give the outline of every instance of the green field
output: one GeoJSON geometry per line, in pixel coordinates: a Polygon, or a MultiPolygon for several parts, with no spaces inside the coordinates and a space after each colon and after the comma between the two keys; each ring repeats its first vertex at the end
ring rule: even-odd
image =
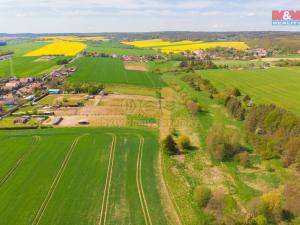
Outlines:
{"type": "Polygon", "coordinates": [[[3,52],[9,51],[14,53],[14,56],[18,57],[23,56],[27,53],[34,50],[42,47],[48,44],[47,42],[36,42],[29,40],[25,40],[27,41],[9,41],[6,46],[0,46],[0,51],[5,51],[3,52]]]}
{"type": "Polygon", "coordinates": [[[50,70],[57,65],[56,61],[60,58],[59,57],[49,61],[40,62],[34,61],[39,58],[37,57],[13,57],[12,60],[13,72],[12,74],[11,68],[11,64],[10,60],[8,60],[0,61],[0,77],[13,75],[18,77],[37,76],[41,74],[50,70]]]}
{"type": "Polygon", "coordinates": [[[271,57],[274,58],[290,58],[291,59],[296,58],[300,58],[300,54],[287,54],[285,55],[275,55],[271,57]]]}
{"type": "Polygon", "coordinates": [[[264,64],[263,62],[255,61],[239,60],[213,60],[213,61],[216,65],[221,66],[228,65],[229,68],[248,67],[251,66],[260,67],[258,66],[263,66],[264,64]]]}
{"type": "Polygon", "coordinates": [[[279,68],[275,68],[260,70],[211,70],[201,71],[201,76],[209,79],[215,84],[218,89],[224,89],[236,87],[240,89],[243,93],[248,95],[253,98],[254,102],[259,103],[275,104],[299,115],[300,113],[300,103],[299,105],[300,93],[299,87],[300,79],[300,68],[293,67],[285,68],[279,68]]]}
{"type": "Polygon", "coordinates": [[[157,54],[157,52],[153,50],[147,49],[142,49],[136,48],[119,43],[115,42],[106,42],[102,43],[87,43],[88,45],[88,47],[84,50],[88,52],[93,52],[109,54],[126,55],[138,56],[152,54],[157,54]]]}
{"type": "Polygon", "coordinates": [[[164,86],[164,82],[160,78],[158,75],[149,72],[137,71],[129,71],[125,70],[123,62],[120,60],[105,58],[95,58],[81,57],[74,62],[71,66],[76,66],[77,70],[70,78],[71,81],[92,82],[100,82],[106,84],[122,84],[135,85],[147,87],[160,87],[164,86]]]}
{"type": "Polygon", "coordinates": [[[10,225],[23,225],[44,224],[59,225],[74,224],[78,225],[99,224],[168,224],[162,205],[159,190],[157,171],[158,149],[157,135],[153,131],[108,128],[98,129],[87,129],[53,129],[18,131],[10,131],[0,132],[1,139],[0,160],[0,218],[1,224],[10,225]]]}

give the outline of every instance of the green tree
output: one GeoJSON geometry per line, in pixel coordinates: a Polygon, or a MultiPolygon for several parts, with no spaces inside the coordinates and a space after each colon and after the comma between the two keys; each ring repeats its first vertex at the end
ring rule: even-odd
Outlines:
{"type": "Polygon", "coordinates": [[[259,225],[268,225],[268,221],[264,215],[260,215],[256,217],[255,220],[256,224],[259,225]]]}
{"type": "Polygon", "coordinates": [[[165,139],[164,141],[163,139],[162,145],[164,149],[169,150],[167,151],[171,154],[178,154],[179,152],[179,150],[176,144],[176,143],[173,138],[172,135],[168,135],[165,139]]]}
{"type": "Polygon", "coordinates": [[[207,136],[206,141],[207,148],[210,153],[214,159],[218,160],[222,160],[224,159],[225,151],[225,137],[223,129],[218,127],[214,127],[210,129],[207,136]]]}
{"type": "Polygon", "coordinates": [[[207,187],[203,185],[201,185],[197,187],[194,192],[194,201],[196,202],[199,207],[206,207],[208,203],[211,198],[212,194],[210,189],[207,187]]]}
{"type": "Polygon", "coordinates": [[[95,86],[92,86],[88,87],[88,94],[91,95],[96,95],[98,92],[98,88],[95,86]]]}
{"type": "Polygon", "coordinates": [[[292,137],[288,142],[283,145],[283,150],[282,157],[281,157],[283,162],[285,166],[289,166],[294,163],[296,162],[297,156],[299,154],[300,150],[300,137],[292,137]]]}
{"type": "Polygon", "coordinates": [[[186,149],[190,147],[191,143],[190,138],[188,136],[184,135],[180,135],[177,140],[177,142],[176,142],[178,147],[181,149],[186,149]]]}

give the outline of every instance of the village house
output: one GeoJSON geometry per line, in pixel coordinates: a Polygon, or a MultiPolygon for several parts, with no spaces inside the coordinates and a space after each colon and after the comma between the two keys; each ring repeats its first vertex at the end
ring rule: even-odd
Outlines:
{"type": "Polygon", "coordinates": [[[0,55],[0,61],[5,60],[7,60],[12,56],[9,54],[5,55],[0,55]]]}
{"type": "Polygon", "coordinates": [[[209,57],[209,55],[206,51],[200,50],[195,50],[197,51],[193,51],[194,56],[199,59],[205,59],[209,57]]]}
{"type": "Polygon", "coordinates": [[[63,77],[72,75],[77,69],[76,67],[73,67],[69,68],[63,68],[59,70],[56,70],[50,73],[50,76],[54,78],[55,77],[63,77]]]}
{"type": "Polygon", "coordinates": [[[19,88],[21,86],[21,82],[18,80],[12,80],[8,82],[5,84],[5,89],[9,90],[13,90],[19,88]]]}
{"type": "Polygon", "coordinates": [[[16,95],[20,97],[25,96],[23,95],[35,94],[33,93],[37,90],[40,90],[45,89],[44,85],[40,82],[35,81],[37,82],[31,83],[29,84],[20,88],[16,91],[16,95]]]}
{"type": "Polygon", "coordinates": [[[17,103],[17,98],[11,94],[6,94],[8,95],[0,95],[0,105],[5,105],[7,106],[12,105],[16,105],[17,103]]]}
{"type": "Polygon", "coordinates": [[[139,62],[143,61],[143,58],[138,56],[133,56],[123,55],[122,58],[123,61],[130,62],[139,62]]]}
{"type": "Polygon", "coordinates": [[[252,49],[245,51],[252,54],[253,54],[258,57],[264,57],[268,56],[269,53],[268,50],[261,48],[255,48],[257,49],[252,49]]]}
{"type": "Polygon", "coordinates": [[[20,78],[19,81],[21,84],[22,85],[24,85],[34,82],[35,79],[31,77],[23,77],[25,78],[20,78]]]}

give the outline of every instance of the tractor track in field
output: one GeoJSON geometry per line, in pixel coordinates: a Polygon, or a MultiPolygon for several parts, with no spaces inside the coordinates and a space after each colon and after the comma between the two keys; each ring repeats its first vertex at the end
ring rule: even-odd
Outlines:
{"type": "Polygon", "coordinates": [[[32,145],[29,150],[22,154],[20,158],[18,159],[16,163],[8,172],[0,181],[0,188],[3,184],[7,183],[6,182],[11,176],[15,171],[22,163],[29,154],[30,156],[30,154],[33,150],[35,146],[40,140],[41,139],[40,136],[34,136],[35,140],[33,141],[32,145]]]}
{"type": "Polygon", "coordinates": [[[32,223],[32,225],[38,225],[46,209],[59,182],[64,172],[73,153],[75,148],[82,137],[87,135],[89,134],[84,134],[75,138],[75,139],[71,145],[62,163],[60,168],[59,168],[58,172],[55,177],[45,198],[37,213],[32,223]]]}
{"type": "Polygon", "coordinates": [[[140,139],[139,146],[137,162],[136,169],[136,180],[138,191],[140,201],[146,225],[152,225],[152,222],[148,207],[148,205],[145,196],[142,183],[142,161],[144,145],[144,137],[140,135],[138,135],[139,139],[140,139]]]}
{"type": "Polygon", "coordinates": [[[98,225],[104,224],[103,225],[107,224],[106,223],[107,213],[109,199],[112,176],[114,160],[116,144],[116,135],[111,133],[108,134],[111,135],[113,139],[112,140],[110,151],[109,160],[108,165],[106,178],[103,196],[99,222],[98,225]]]}

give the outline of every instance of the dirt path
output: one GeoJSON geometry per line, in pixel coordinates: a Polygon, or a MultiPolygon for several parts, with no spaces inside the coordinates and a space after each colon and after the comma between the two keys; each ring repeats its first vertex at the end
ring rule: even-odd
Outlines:
{"type": "Polygon", "coordinates": [[[110,150],[110,154],[109,159],[107,173],[106,178],[105,185],[102,202],[100,217],[98,225],[104,224],[102,225],[106,225],[107,211],[109,199],[111,182],[112,178],[113,167],[114,161],[115,152],[116,142],[116,135],[114,134],[109,133],[112,137],[113,138],[110,150]]]}
{"type": "Polygon", "coordinates": [[[138,154],[136,169],[136,179],[139,197],[142,209],[144,215],[145,223],[147,225],[152,225],[152,222],[148,207],[148,205],[145,196],[142,183],[142,163],[143,151],[144,141],[144,137],[138,135],[140,139],[138,154]]]}

